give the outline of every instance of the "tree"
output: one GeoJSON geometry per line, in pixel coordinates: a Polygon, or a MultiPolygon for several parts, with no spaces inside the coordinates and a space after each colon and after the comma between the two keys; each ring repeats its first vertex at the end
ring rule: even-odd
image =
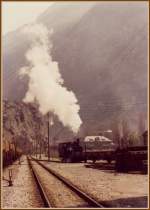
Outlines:
{"type": "Polygon", "coordinates": [[[131,131],[130,130],[129,121],[128,120],[124,118],[122,121],[122,134],[123,136],[121,142],[122,140],[121,145],[122,143],[122,147],[127,147],[129,142],[128,143],[128,138],[131,131]]]}
{"type": "Polygon", "coordinates": [[[138,130],[140,134],[144,134],[143,133],[146,129],[146,125],[144,115],[145,114],[141,113],[140,112],[139,117],[138,130]]]}
{"type": "Polygon", "coordinates": [[[140,136],[137,132],[133,132],[129,134],[128,138],[129,146],[136,146],[141,145],[141,137],[140,136]]]}
{"type": "Polygon", "coordinates": [[[121,123],[119,119],[114,119],[114,120],[111,127],[113,132],[113,141],[117,144],[118,144],[119,147],[121,147],[121,141],[120,141],[122,137],[122,127],[121,123]]]}

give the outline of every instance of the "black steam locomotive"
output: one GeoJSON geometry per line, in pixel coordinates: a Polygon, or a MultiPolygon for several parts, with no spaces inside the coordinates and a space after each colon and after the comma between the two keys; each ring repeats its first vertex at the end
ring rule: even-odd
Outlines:
{"type": "Polygon", "coordinates": [[[71,142],[64,142],[59,144],[58,148],[59,156],[62,162],[78,162],[84,159],[83,156],[83,149],[79,142],[79,139],[75,140],[77,141],[71,142]]]}

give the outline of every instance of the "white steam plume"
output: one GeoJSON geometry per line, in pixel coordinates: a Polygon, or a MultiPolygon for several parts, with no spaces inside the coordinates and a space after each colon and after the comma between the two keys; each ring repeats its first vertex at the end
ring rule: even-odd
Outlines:
{"type": "Polygon", "coordinates": [[[20,75],[27,75],[29,78],[28,90],[23,100],[23,101],[27,103],[37,101],[39,104],[39,109],[42,114],[46,114],[50,111],[57,115],[59,119],[63,124],[65,126],[69,127],[72,131],[76,133],[79,129],[82,122],[79,115],[79,111],[80,107],[79,108],[78,102],[75,95],[72,91],[67,90],[67,88],[63,86],[63,80],[59,71],[58,63],[52,60],[51,53],[52,44],[50,42],[48,38],[51,34],[45,26],[41,24],[33,24],[25,27],[23,31],[31,40],[31,46],[25,56],[30,65],[25,66],[20,69],[20,75]]]}

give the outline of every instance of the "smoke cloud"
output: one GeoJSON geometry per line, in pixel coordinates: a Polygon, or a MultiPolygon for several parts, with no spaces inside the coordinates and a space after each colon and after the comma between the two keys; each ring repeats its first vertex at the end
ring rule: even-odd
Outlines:
{"type": "Polygon", "coordinates": [[[19,74],[23,76],[27,75],[29,79],[28,90],[23,100],[26,103],[37,101],[39,105],[39,111],[44,115],[50,112],[54,113],[59,119],[63,125],[69,127],[73,132],[77,133],[82,123],[81,119],[79,115],[79,108],[78,101],[74,93],[70,91],[64,86],[64,82],[59,70],[58,63],[52,60],[51,52],[52,44],[49,39],[53,31],[49,31],[44,25],[40,24],[31,24],[33,25],[28,25],[23,29],[23,33],[28,37],[31,42],[31,48],[27,51],[25,56],[29,64],[25,66],[20,69],[19,74]]]}

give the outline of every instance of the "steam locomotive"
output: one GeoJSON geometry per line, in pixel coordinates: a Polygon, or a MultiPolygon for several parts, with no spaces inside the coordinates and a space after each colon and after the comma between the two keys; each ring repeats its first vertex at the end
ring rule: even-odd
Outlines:
{"type": "Polygon", "coordinates": [[[78,162],[84,160],[83,149],[84,148],[80,145],[79,140],[78,138],[77,141],[71,142],[67,142],[59,143],[58,148],[59,156],[62,162],[78,162]]]}
{"type": "Polygon", "coordinates": [[[59,156],[60,157],[62,162],[77,162],[91,160],[95,163],[97,159],[98,160],[105,160],[109,163],[114,160],[115,162],[115,167],[116,171],[123,172],[127,172],[131,170],[138,170],[142,171],[147,172],[148,151],[147,142],[147,132],[144,132],[143,136],[144,140],[144,145],[142,146],[130,146],[123,148],[118,147],[110,140],[105,139],[104,141],[97,139],[100,137],[94,137],[97,138],[95,142],[83,142],[80,143],[79,139],[73,142],[66,142],[60,143],[58,148],[59,156]],[[94,144],[98,149],[93,149],[89,150],[89,144],[91,147],[92,143],[94,144]],[[98,144],[99,145],[101,146],[98,148],[98,144]]]}

